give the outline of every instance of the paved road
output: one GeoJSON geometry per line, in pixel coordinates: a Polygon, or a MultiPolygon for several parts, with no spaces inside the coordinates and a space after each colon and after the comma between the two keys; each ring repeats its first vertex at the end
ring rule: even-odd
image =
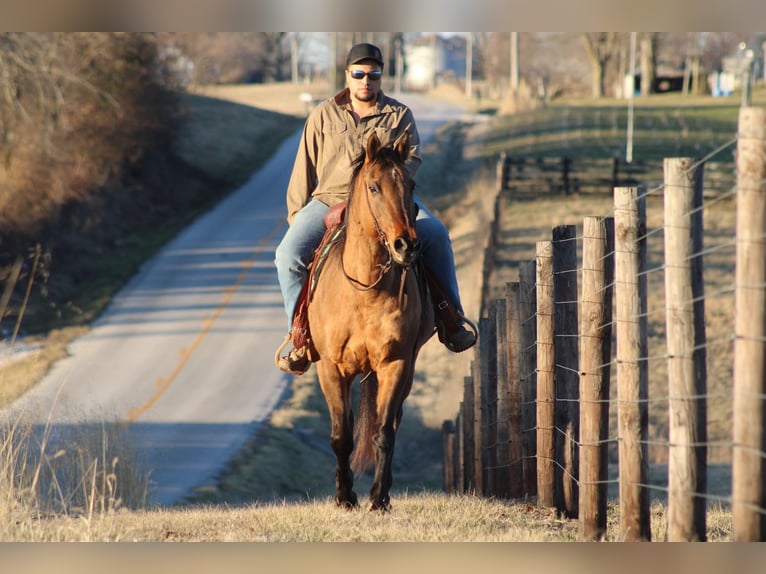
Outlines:
{"type": "MultiPolygon", "coordinates": [[[[71,344],[68,357],[58,362],[42,382],[12,407],[55,430],[118,421],[133,443],[138,460],[145,464],[153,481],[152,502],[165,506],[179,501],[195,487],[214,482],[216,474],[241,447],[289,390],[290,378],[274,367],[273,356],[287,329],[273,261],[275,248],[286,228],[284,195],[299,137],[297,133],[287,140],[270,160],[250,181],[189,227],[157,253],[119,293],[89,333],[71,344]]],[[[440,123],[463,115],[458,107],[405,95],[400,98],[412,106],[423,140],[429,140],[440,123]]]]}

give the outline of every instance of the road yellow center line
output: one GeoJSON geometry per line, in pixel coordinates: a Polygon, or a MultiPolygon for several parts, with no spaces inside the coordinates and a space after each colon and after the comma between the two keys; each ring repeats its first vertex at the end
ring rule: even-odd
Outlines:
{"type": "Polygon", "coordinates": [[[154,405],[174,382],[196,350],[213,327],[231,301],[253,267],[257,259],[284,224],[280,222],[268,235],[260,241],[252,255],[244,261],[243,269],[234,284],[223,288],[224,297],[222,302],[210,318],[205,319],[203,323],[204,327],[189,347],[182,349],[180,353],[180,358],[170,375],[158,379],[155,384],[156,390],[152,396],[141,406],[128,409],[126,418],[129,425],[134,422],[154,405]]]}

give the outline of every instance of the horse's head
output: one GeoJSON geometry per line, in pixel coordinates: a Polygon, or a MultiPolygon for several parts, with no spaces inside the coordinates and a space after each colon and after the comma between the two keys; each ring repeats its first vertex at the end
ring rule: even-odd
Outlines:
{"type": "Polygon", "coordinates": [[[417,237],[415,226],[417,210],[414,200],[414,183],[404,165],[410,153],[410,135],[406,132],[389,147],[384,147],[375,133],[370,136],[366,148],[365,159],[356,179],[354,191],[358,201],[363,201],[367,203],[373,226],[370,231],[377,233],[387,248],[394,262],[406,266],[412,263],[420,251],[420,241],[417,237]],[[362,193],[367,199],[361,200],[362,193]]]}

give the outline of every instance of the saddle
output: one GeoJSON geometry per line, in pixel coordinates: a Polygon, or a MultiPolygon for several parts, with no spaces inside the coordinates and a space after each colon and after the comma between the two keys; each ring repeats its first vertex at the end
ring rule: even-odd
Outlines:
{"type": "MultiPolygon", "coordinates": [[[[308,308],[317,284],[319,276],[330,252],[340,239],[345,228],[344,220],[347,203],[343,202],[331,207],[324,219],[326,231],[308,266],[309,273],[300,293],[293,316],[290,340],[296,349],[306,346],[310,360],[314,362],[320,359],[312,343],[308,318],[308,308]]],[[[437,319],[450,331],[456,330],[463,318],[449,301],[445,291],[433,274],[423,262],[421,257],[416,267],[423,301],[429,294],[437,319]]]]}
{"type": "Polygon", "coordinates": [[[308,307],[316,287],[319,275],[332,248],[339,240],[345,227],[344,220],[347,202],[342,202],[332,207],[325,216],[324,221],[326,231],[320,243],[316,249],[312,260],[307,267],[309,273],[300,293],[293,316],[291,332],[291,342],[295,348],[306,346],[309,353],[309,358],[316,362],[319,358],[311,342],[310,330],[308,320],[308,307]]]}

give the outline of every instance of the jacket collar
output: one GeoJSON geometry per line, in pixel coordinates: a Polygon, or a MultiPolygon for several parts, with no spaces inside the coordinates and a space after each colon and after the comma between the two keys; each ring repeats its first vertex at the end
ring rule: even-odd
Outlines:
{"type": "MultiPolygon", "coordinates": [[[[338,106],[347,109],[351,109],[350,94],[350,89],[346,87],[335,95],[333,99],[338,106]]],[[[376,113],[382,113],[384,112],[391,111],[388,95],[387,97],[382,90],[379,91],[376,103],[376,113]]]]}

